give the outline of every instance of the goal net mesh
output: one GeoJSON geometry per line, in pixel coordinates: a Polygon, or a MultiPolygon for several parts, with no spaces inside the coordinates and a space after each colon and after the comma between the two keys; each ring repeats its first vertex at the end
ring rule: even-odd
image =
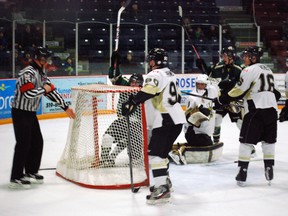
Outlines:
{"type": "Polygon", "coordinates": [[[129,99],[129,95],[134,94],[140,90],[139,88],[124,86],[98,85],[86,85],[72,88],[71,95],[72,109],[75,110],[76,118],[70,120],[68,135],[66,145],[57,166],[57,174],[65,179],[86,187],[110,189],[117,188],[126,188],[130,187],[131,181],[130,162],[129,158],[128,135],[130,135],[131,151],[131,161],[133,180],[134,186],[140,186],[149,185],[148,173],[147,137],[144,105],[138,106],[135,112],[128,119],[121,115],[121,104],[129,99]],[[129,121],[130,128],[128,131],[128,126],[127,121],[129,121]]]}

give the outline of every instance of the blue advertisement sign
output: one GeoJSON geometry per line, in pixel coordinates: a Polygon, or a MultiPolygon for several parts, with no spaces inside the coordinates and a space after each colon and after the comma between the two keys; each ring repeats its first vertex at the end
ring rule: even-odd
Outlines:
{"type": "MultiPolygon", "coordinates": [[[[64,99],[67,104],[71,106],[71,87],[94,84],[106,84],[107,82],[107,76],[98,76],[100,77],[96,77],[70,78],[66,78],[68,77],[62,78],[51,78],[51,81],[55,86],[57,90],[61,95],[64,99]]],[[[63,111],[57,104],[51,101],[48,98],[44,97],[42,99],[42,112],[43,114],[50,113],[58,113],[63,111]]]]}
{"type": "Polygon", "coordinates": [[[0,119],[9,118],[11,117],[11,104],[14,98],[14,93],[16,80],[0,80],[0,119]]]}

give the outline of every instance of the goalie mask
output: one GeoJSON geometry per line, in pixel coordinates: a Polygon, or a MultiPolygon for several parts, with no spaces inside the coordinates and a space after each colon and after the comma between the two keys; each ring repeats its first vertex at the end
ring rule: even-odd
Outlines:
{"type": "Polygon", "coordinates": [[[151,50],[150,50],[147,57],[147,61],[148,63],[152,60],[156,61],[155,62],[155,66],[156,65],[160,68],[166,67],[168,63],[168,54],[164,49],[160,48],[155,48],[151,50]]]}
{"type": "Polygon", "coordinates": [[[200,95],[204,95],[206,91],[206,89],[208,82],[208,76],[206,74],[202,74],[197,77],[196,78],[196,90],[200,95]]]}
{"type": "Polygon", "coordinates": [[[144,80],[142,75],[140,74],[135,73],[131,75],[129,79],[129,85],[132,86],[138,87],[142,87],[143,85],[144,80]]]}

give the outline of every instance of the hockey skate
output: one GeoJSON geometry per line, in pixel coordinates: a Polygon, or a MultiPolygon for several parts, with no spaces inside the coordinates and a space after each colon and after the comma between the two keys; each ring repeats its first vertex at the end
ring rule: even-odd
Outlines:
{"type": "Polygon", "coordinates": [[[181,152],[179,149],[178,151],[180,162],[182,165],[187,165],[187,162],[185,157],[181,152]]]}
{"type": "Polygon", "coordinates": [[[267,182],[268,180],[268,185],[271,185],[271,181],[272,181],[274,176],[273,171],[273,166],[269,166],[265,167],[265,175],[267,182]]]}
{"type": "Polygon", "coordinates": [[[10,181],[10,183],[8,187],[12,189],[30,189],[31,187],[31,182],[27,180],[23,177],[19,179],[14,179],[10,181]]]}
{"type": "MultiPolygon", "coordinates": [[[[168,185],[170,192],[174,192],[174,189],[173,189],[171,180],[169,176],[168,176],[166,180],[166,184],[168,185]]],[[[155,187],[156,186],[152,186],[149,188],[150,192],[153,192],[155,187]]]]}
{"type": "Polygon", "coordinates": [[[43,184],[44,182],[44,177],[41,175],[37,173],[33,174],[25,174],[25,178],[26,180],[32,182],[30,183],[39,184],[43,184]]]}
{"type": "Polygon", "coordinates": [[[169,153],[169,157],[178,165],[182,164],[180,162],[180,158],[178,154],[177,153],[179,152],[175,151],[170,151],[169,153]]]}
{"type": "Polygon", "coordinates": [[[242,187],[246,186],[247,172],[247,168],[239,167],[239,171],[235,179],[236,179],[237,183],[237,185],[242,187]]]}
{"type": "Polygon", "coordinates": [[[170,201],[170,196],[171,198],[169,187],[168,185],[161,185],[158,187],[154,187],[154,189],[151,193],[151,194],[146,196],[146,203],[150,205],[153,205],[162,203],[166,203],[170,201]]]}

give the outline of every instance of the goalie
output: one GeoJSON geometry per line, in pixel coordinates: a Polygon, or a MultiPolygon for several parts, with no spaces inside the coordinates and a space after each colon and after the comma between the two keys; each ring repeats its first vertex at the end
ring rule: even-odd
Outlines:
{"type": "MultiPolygon", "coordinates": [[[[187,123],[184,127],[185,131],[185,137],[188,142],[179,146],[178,145],[178,149],[173,149],[169,154],[170,158],[177,164],[196,163],[205,163],[209,162],[207,155],[211,154],[208,147],[213,145],[213,142],[211,138],[214,130],[215,122],[215,111],[212,109],[213,105],[211,100],[193,96],[189,96],[187,99],[187,109],[185,113],[186,117],[187,123]],[[204,148],[204,151],[197,151],[200,149],[197,147],[206,147],[207,151],[204,148]]],[[[218,92],[216,87],[208,84],[208,76],[204,74],[200,75],[196,78],[196,93],[200,96],[214,98],[218,97],[218,92]]]]}
{"type": "MultiPolygon", "coordinates": [[[[115,161],[118,155],[127,147],[128,143],[127,133],[121,133],[118,131],[126,131],[127,125],[126,117],[125,119],[121,114],[122,110],[122,103],[128,100],[128,94],[124,92],[120,94],[118,103],[117,112],[117,118],[109,127],[105,132],[102,139],[101,152],[101,158],[100,165],[103,167],[111,167],[115,165],[115,161]],[[112,144],[116,144],[114,148],[112,148],[112,144]]],[[[109,77],[112,82],[116,85],[121,85],[137,87],[142,87],[144,79],[142,75],[134,73],[130,76],[129,81],[123,78],[119,68],[121,61],[121,55],[117,52],[113,52],[111,59],[111,66],[109,69],[109,77]],[[113,76],[113,70],[117,71],[116,72],[116,77],[113,76]]],[[[139,116],[140,109],[138,108],[137,110],[130,119],[130,123],[132,123],[134,128],[141,128],[141,123],[136,116],[139,116]]],[[[135,144],[131,148],[137,148],[142,145],[136,139],[131,141],[135,144]]],[[[132,131],[132,135],[131,138],[133,139],[137,137],[137,131],[132,131]]],[[[134,163],[138,158],[133,158],[134,163]]]]}

